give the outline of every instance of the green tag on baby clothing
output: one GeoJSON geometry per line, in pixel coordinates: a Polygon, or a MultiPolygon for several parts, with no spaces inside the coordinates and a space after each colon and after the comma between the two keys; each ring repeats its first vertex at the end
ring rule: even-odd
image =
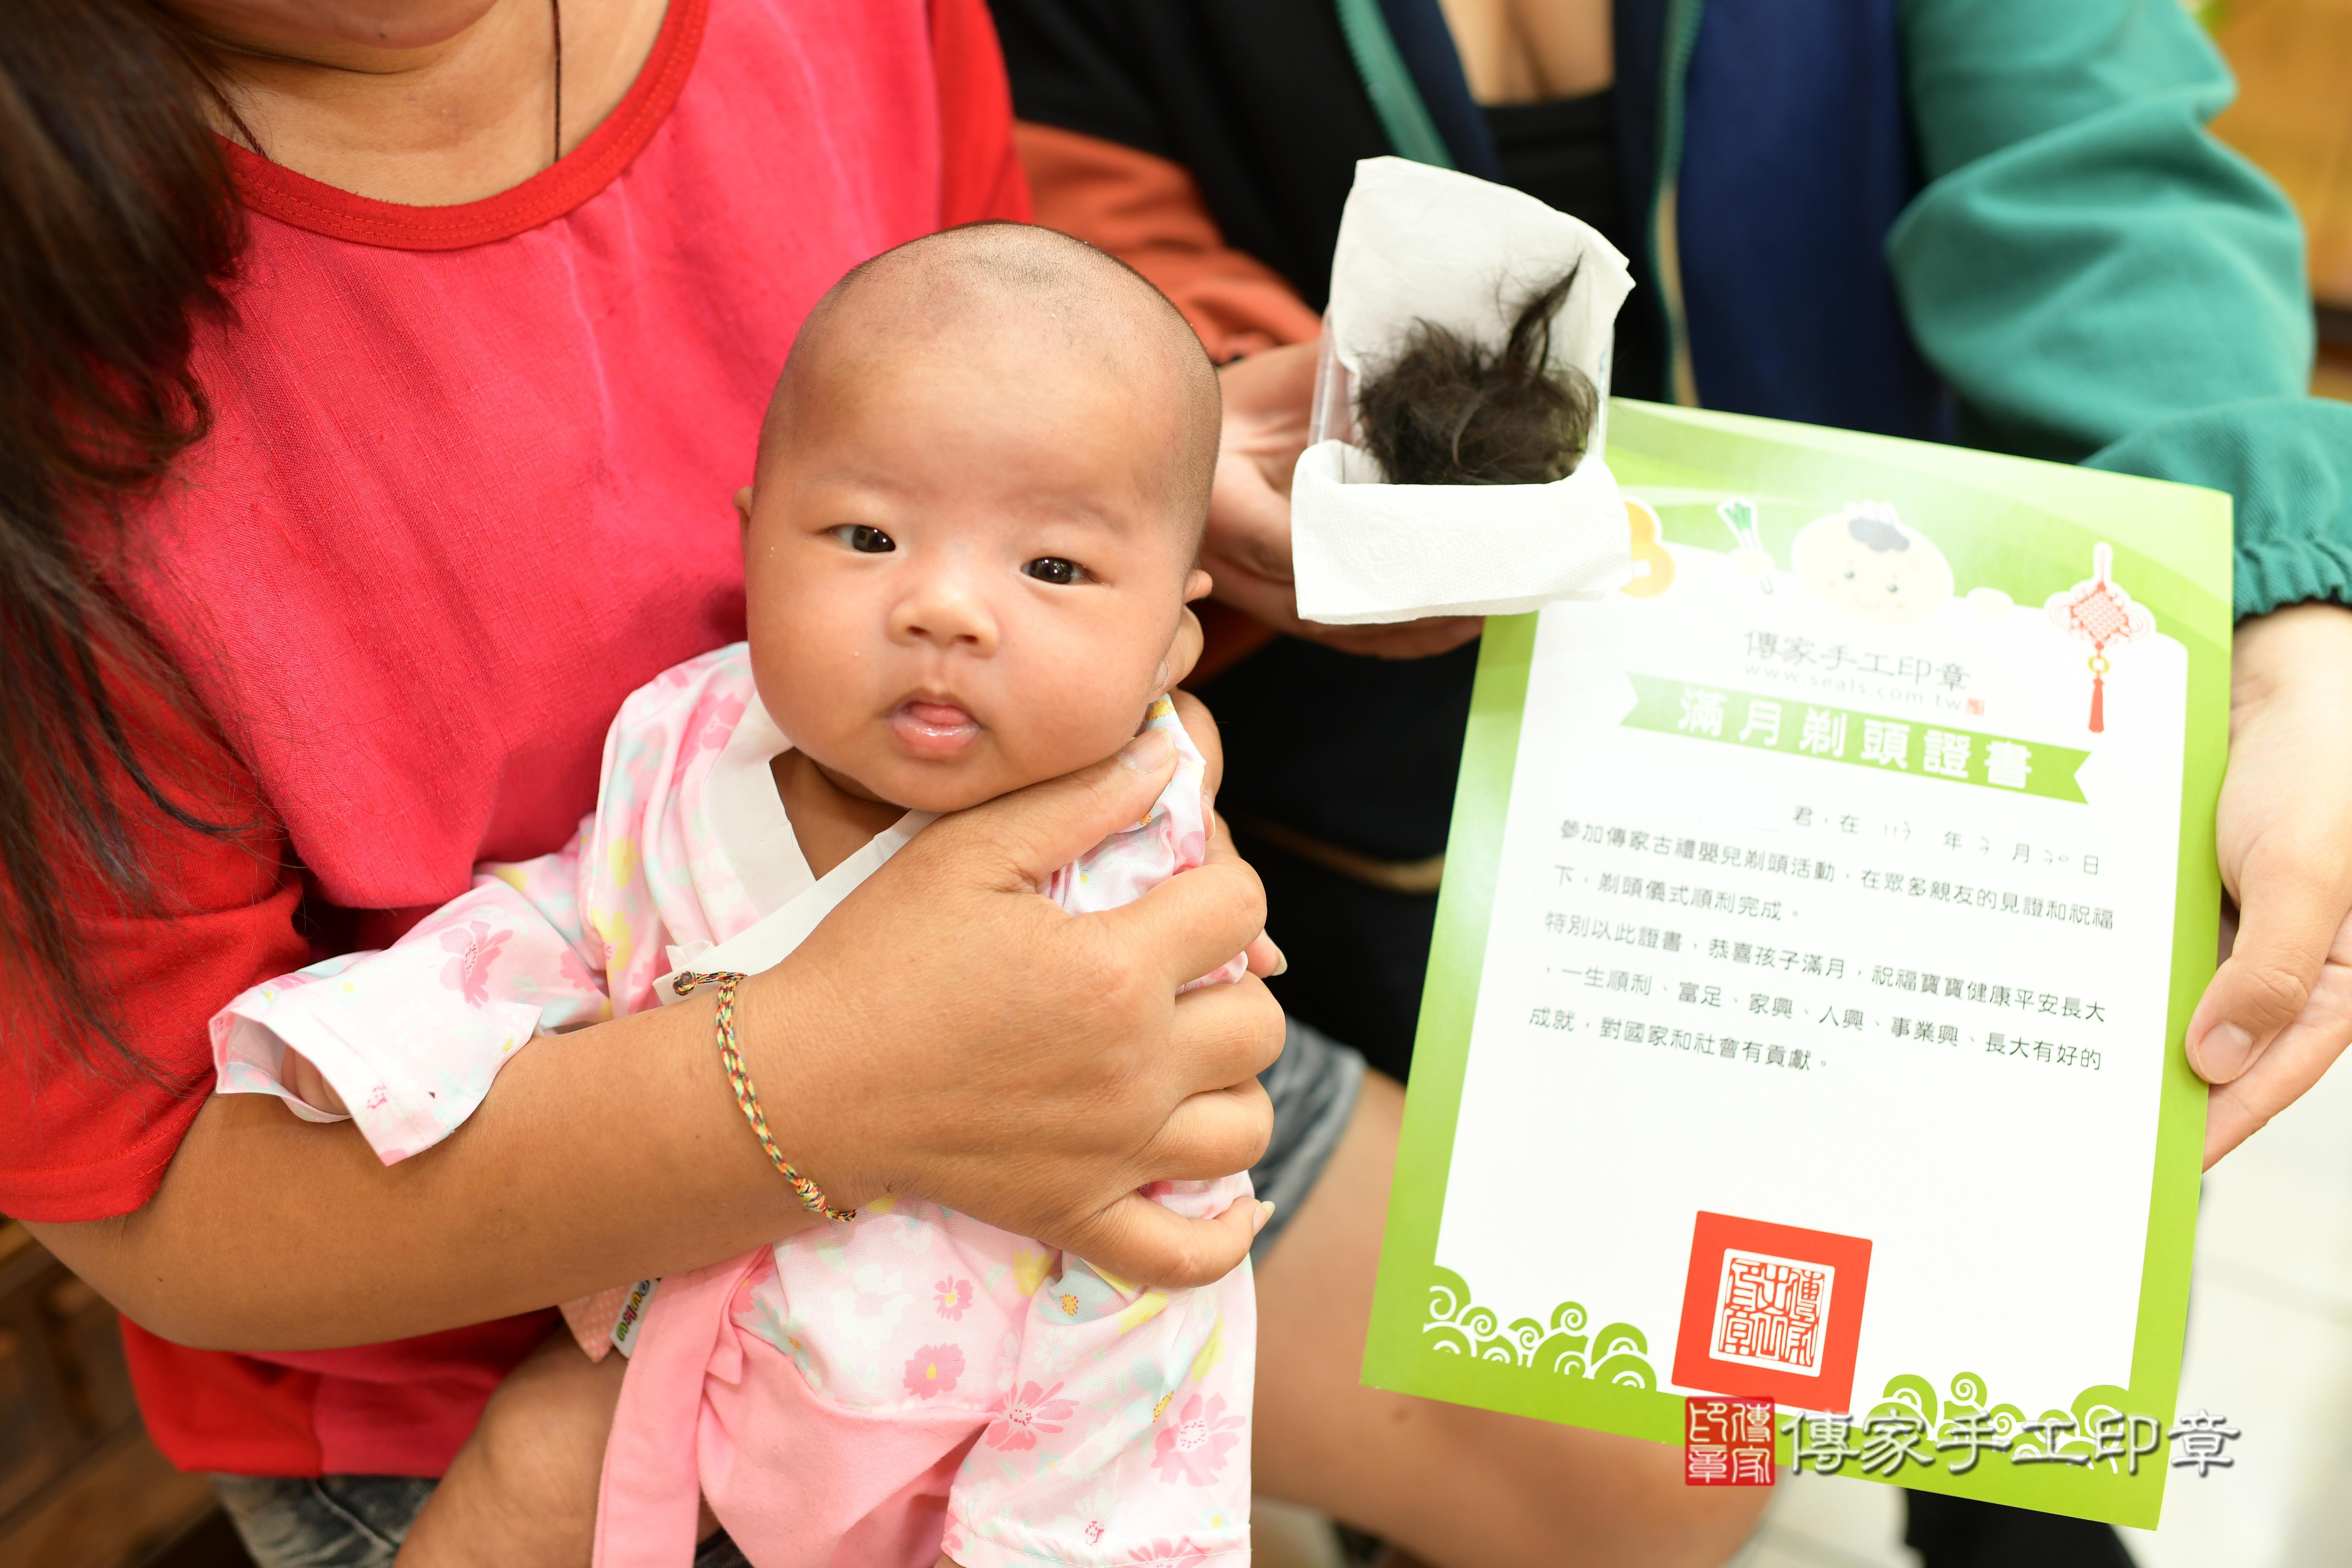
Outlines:
{"type": "Polygon", "coordinates": [[[2230,500],[2215,492],[1918,443],[1617,400],[1605,454],[1626,496],[1638,575],[1620,593],[1486,623],[1364,1369],[1371,1384],[1685,1446],[1693,1484],[1746,1484],[1787,1465],[2124,1523],[2155,1526],[2169,1473],[2206,1100],[2181,1039],[2214,963],[2220,892],[2211,831],[2224,755],[2231,614],[2230,500]]]}

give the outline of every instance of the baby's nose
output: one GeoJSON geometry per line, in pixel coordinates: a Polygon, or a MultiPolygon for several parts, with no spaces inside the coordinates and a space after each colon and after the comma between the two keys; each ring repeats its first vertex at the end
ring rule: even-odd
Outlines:
{"type": "Polygon", "coordinates": [[[952,647],[982,654],[994,651],[999,637],[995,620],[983,598],[952,577],[928,581],[919,591],[901,602],[893,615],[892,634],[901,641],[927,641],[943,648],[952,647]]]}

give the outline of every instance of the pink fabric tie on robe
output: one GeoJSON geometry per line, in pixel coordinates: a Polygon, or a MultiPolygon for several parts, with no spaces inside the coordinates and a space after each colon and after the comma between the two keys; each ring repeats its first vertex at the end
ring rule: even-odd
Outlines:
{"type": "Polygon", "coordinates": [[[596,1537],[595,1568],[682,1568],[693,1559],[700,1497],[757,1549],[753,1568],[786,1563],[864,1568],[929,1568],[940,1552],[950,1486],[981,1429],[964,1409],[869,1415],[817,1399],[786,1354],[731,1324],[730,1308],[767,1256],[765,1248],[661,1283],[650,1310],[623,1390],[605,1458],[596,1537]]]}

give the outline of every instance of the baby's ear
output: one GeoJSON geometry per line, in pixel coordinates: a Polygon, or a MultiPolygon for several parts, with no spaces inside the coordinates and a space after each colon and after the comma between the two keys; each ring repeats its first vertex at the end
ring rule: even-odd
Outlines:
{"type": "Polygon", "coordinates": [[[752,487],[746,486],[740,489],[733,497],[733,503],[738,513],[740,525],[746,529],[750,526],[754,493],[752,487]]]}
{"type": "Polygon", "coordinates": [[[1212,592],[1213,585],[1213,580],[1207,572],[1195,568],[1189,573],[1183,588],[1183,601],[1189,603],[1201,599],[1212,592]]]}

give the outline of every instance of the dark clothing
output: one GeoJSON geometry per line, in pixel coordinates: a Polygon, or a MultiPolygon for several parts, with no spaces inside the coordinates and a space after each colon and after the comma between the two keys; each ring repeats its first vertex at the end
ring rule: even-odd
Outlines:
{"type": "Polygon", "coordinates": [[[1907,1517],[1904,1542],[1919,1553],[1923,1568],[2133,1568],[2134,1560],[2113,1528],[2103,1523],[2003,1506],[1975,1500],[1923,1492],[1906,1492],[1907,1517]]]}
{"type": "MultiPolygon", "coordinates": [[[[1580,97],[1519,105],[1487,106],[1483,110],[1503,182],[1591,225],[1630,258],[1642,250],[1640,193],[1628,194],[1622,175],[1616,129],[1616,92],[1607,89],[1580,97]]],[[[1665,398],[1667,367],[1664,317],[1654,310],[1626,310],[1619,321],[1612,375],[1613,395],[1655,401],[1665,398]]]]}
{"type": "Polygon", "coordinates": [[[1315,0],[1198,0],[1191,5],[1125,0],[997,0],[992,8],[1008,64],[1018,117],[1109,141],[1179,163],[1192,173],[1226,242],[1273,267],[1318,311],[1326,302],[1332,247],[1357,160],[1391,150],[1356,72],[1333,5],[1315,0]]]}
{"type": "MultiPolygon", "coordinates": [[[[1924,184],[1906,102],[1904,40],[1897,0],[1619,0],[1614,8],[1615,86],[1603,100],[1618,192],[1591,207],[1534,193],[1591,223],[1630,257],[1636,283],[1620,332],[1655,335],[1662,374],[1654,384],[1620,376],[1621,395],[1664,396],[1673,329],[1653,250],[1663,195],[1672,187],[1695,380],[1708,406],[1908,437],[1948,437],[1948,401],[1911,340],[1885,256],[1888,235],[1924,184]]],[[[1443,138],[1431,158],[1529,190],[1526,149],[1506,150],[1505,128],[1473,105],[1436,0],[1378,0],[1383,39],[1351,38],[1334,0],[992,0],[1020,117],[1124,144],[1179,163],[1192,173],[1226,242],[1276,268],[1315,309],[1324,305],[1338,222],[1358,159],[1404,151],[1394,110],[1385,115],[1368,85],[1380,49],[1402,58],[1418,109],[1443,138]]]]}
{"type": "MultiPolygon", "coordinates": [[[[1414,860],[1444,852],[1477,653],[1475,644],[1433,658],[1402,662],[1364,658],[1297,639],[1280,639],[1200,689],[1219,724],[1228,763],[1217,805],[1230,819],[1272,821],[1387,861],[1414,860]]],[[[1297,920],[1276,913],[1284,927],[1297,920]]]]}
{"type": "Polygon", "coordinates": [[[1267,984],[1287,1013],[1354,1045],[1369,1066],[1401,1081],[1408,1078],[1436,908],[1436,897],[1393,892],[1363,884],[1269,843],[1242,821],[1234,823],[1236,846],[1262,877],[1270,910],[1268,928],[1289,961],[1289,972],[1267,984]]]}

